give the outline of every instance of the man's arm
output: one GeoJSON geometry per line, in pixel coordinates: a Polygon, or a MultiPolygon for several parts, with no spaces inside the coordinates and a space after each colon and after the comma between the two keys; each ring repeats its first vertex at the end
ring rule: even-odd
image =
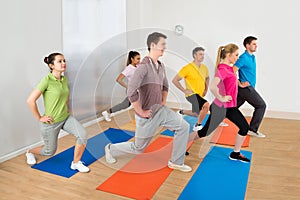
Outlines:
{"type": "Polygon", "coordinates": [[[185,94],[187,95],[192,94],[194,93],[190,90],[185,89],[181,84],[179,81],[182,80],[182,77],[181,77],[177,74],[173,79],[172,81],[175,86],[185,94]]]}
{"type": "Polygon", "coordinates": [[[167,97],[168,93],[168,91],[164,91],[166,90],[162,91],[162,105],[165,106],[166,104],[167,97]]]}
{"type": "Polygon", "coordinates": [[[150,118],[151,116],[151,110],[143,110],[141,105],[139,101],[139,98],[138,87],[139,89],[145,76],[147,72],[145,66],[141,65],[135,71],[131,80],[132,81],[129,81],[127,89],[127,95],[136,113],[137,113],[142,117],[146,118],[150,118]]]}
{"type": "MultiPolygon", "coordinates": [[[[243,87],[242,88],[250,86],[249,82],[248,81],[244,82],[240,82],[240,80],[238,80],[238,83],[239,87],[243,87]]],[[[236,72],[236,75],[239,69],[238,67],[234,65],[233,68],[235,74],[236,72]]]]}
{"type": "Polygon", "coordinates": [[[132,105],[136,113],[137,113],[142,117],[147,118],[151,118],[152,115],[151,110],[143,110],[141,105],[139,101],[138,100],[134,102],[132,102],[132,105]]]}
{"type": "Polygon", "coordinates": [[[203,97],[206,95],[208,90],[210,78],[208,76],[205,80],[205,88],[203,93],[203,97]]]}

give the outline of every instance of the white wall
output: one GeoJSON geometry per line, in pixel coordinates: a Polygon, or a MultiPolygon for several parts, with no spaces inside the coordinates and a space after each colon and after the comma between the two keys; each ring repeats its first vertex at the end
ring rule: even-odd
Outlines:
{"type": "Polygon", "coordinates": [[[1,26],[0,39],[1,48],[0,49],[1,65],[0,94],[1,98],[0,103],[0,158],[10,153],[40,141],[41,141],[38,123],[29,110],[26,104],[26,99],[31,91],[44,75],[48,74],[48,68],[43,62],[44,56],[53,51],[62,51],[61,40],[61,0],[10,0],[0,2],[0,22],[1,26]]]}
{"type": "MultiPolygon", "coordinates": [[[[32,115],[26,104],[27,97],[37,84],[48,72],[48,68],[43,62],[43,57],[55,51],[63,52],[67,61],[67,75],[69,80],[71,91],[70,105],[74,116],[80,119],[94,115],[99,104],[116,104],[115,99],[126,96],[123,88],[116,86],[115,78],[125,66],[127,53],[126,44],[126,5],[125,0],[83,0],[26,0],[12,0],[8,1],[1,1],[0,6],[1,33],[0,42],[2,47],[0,53],[2,61],[1,65],[2,77],[0,81],[1,108],[0,117],[0,163],[23,152],[28,148],[42,144],[38,122],[32,115]]],[[[42,97],[38,102],[41,115],[43,112],[43,106],[42,97]]]]}
{"type": "MultiPolygon", "coordinates": [[[[206,49],[206,59],[204,63],[208,64],[212,76],[214,64],[218,46],[230,43],[237,43],[240,47],[240,54],[244,51],[242,43],[244,36],[253,35],[258,37],[258,49],[256,54],[257,60],[257,89],[266,101],[268,111],[273,111],[288,112],[300,114],[300,103],[299,82],[298,82],[300,71],[297,60],[299,52],[300,40],[299,41],[300,29],[298,21],[300,14],[298,10],[300,2],[292,0],[270,2],[257,0],[250,1],[229,0],[225,1],[213,0],[190,0],[186,1],[178,0],[127,0],[127,31],[146,28],[157,28],[169,30],[174,30],[175,25],[180,24],[184,26],[184,35],[202,46],[206,49]]],[[[168,67],[176,71],[182,67],[183,63],[180,59],[167,55],[163,58],[168,67]]],[[[171,90],[176,92],[176,96],[183,95],[175,88],[171,90]]],[[[170,96],[168,101],[175,101],[174,97],[170,96]]],[[[173,76],[173,73],[168,77],[170,83],[173,76]]],[[[179,50],[182,44],[178,45],[179,50]]]]}
{"type": "Polygon", "coordinates": [[[63,19],[63,48],[64,54],[68,60],[68,68],[67,75],[69,79],[71,92],[70,101],[70,105],[73,115],[78,119],[82,119],[96,117],[96,114],[103,111],[102,108],[105,104],[109,106],[120,102],[124,98],[126,93],[124,89],[117,84],[115,80],[126,65],[126,58],[127,54],[126,43],[126,0],[83,0],[63,0],[63,19]]]}

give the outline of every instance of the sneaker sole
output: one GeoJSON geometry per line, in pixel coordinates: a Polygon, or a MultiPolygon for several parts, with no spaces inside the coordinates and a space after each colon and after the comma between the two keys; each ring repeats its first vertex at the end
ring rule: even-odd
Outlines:
{"type": "Polygon", "coordinates": [[[182,170],[181,168],[173,167],[168,166],[169,168],[174,170],[178,170],[182,172],[191,172],[193,170],[182,170]]]}
{"type": "Polygon", "coordinates": [[[257,135],[247,134],[247,135],[259,138],[265,138],[267,136],[261,136],[257,135]]]}
{"type": "Polygon", "coordinates": [[[90,168],[88,171],[79,171],[78,169],[71,167],[69,167],[73,170],[77,170],[78,172],[85,173],[90,172],[90,168]]]}
{"type": "Polygon", "coordinates": [[[174,170],[178,170],[184,172],[191,172],[192,170],[193,169],[187,170],[183,170],[183,169],[179,167],[173,166],[168,165],[169,168],[174,170]]]}
{"type": "Polygon", "coordinates": [[[239,161],[245,163],[251,163],[249,162],[238,159],[232,158],[229,156],[228,158],[231,160],[235,161],[239,161]]]}

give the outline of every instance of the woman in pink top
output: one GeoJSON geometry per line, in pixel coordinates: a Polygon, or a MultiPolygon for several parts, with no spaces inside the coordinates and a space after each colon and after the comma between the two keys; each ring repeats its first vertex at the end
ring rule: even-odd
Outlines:
{"type": "MultiPolygon", "coordinates": [[[[127,66],[123,71],[117,78],[116,80],[119,84],[127,89],[127,85],[123,80],[125,76],[129,82],[131,78],[135,71],[137,64],[141,63],[140,62],[140,55],[138,52],[134,51],[130,51],[128,55],[127,64],[127,66]]],[[[127,108],[131,105],[131,104],[127,96],[122,102],[105,111],[102,112],[102,114],[105,120],[107,121],[111,121],[110,114],[127,108]]]]}
{"type": "Polygon", "coordinates": [[[202,129],[197,132],[199,137],[204,137],[212,133],[218,126],[222,122],[225,117],[234,123],[239,129],[239,131],[236,137],[236,141],[234,151],[229,155],[229,159],[234,160],[238,160],[244,162],[250,162],[250,160],[241,154],[240,155],[240,150],[249,129],[249,126],[245,118],[236,106],[237,106],[237,98],[238,86],[237,77],[233,70],[232,65],[237,61],[238,57],[238,46],[234,44],[228,44],[228,45],[219,47],[218,52],[216,64],[216,71],[215,76],[211,83],[210,88],[215,97],[216,97],[213,102],[210,108],[211,113],[205,125],[202,129]]]}

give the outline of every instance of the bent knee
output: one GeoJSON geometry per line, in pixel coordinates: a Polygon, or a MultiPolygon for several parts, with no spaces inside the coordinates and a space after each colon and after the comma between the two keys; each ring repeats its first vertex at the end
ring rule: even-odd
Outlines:
{"type": "Polygon", "coordinates": [[[84,145],[88,144],[87,143],[87,139],[85,136],[84,138],[78,137],[77,140],[77,144],[84,145]]]}
{"type": "Polygon", "coordinates": [[[146,147],[140,146],[138,146],[134,145],[133,148],[134,153],[138,154],[142,154],[145,150],[146,147]]]}
{"type": "Polygon", "coordinates": [[[253,107],[256,109],[261,109],[265,110],[266,108],[266,103],[263,101],[261,102],[255,106],[253,107]]]}
{"type": "Polygon", "coordinates": [[[208,102],[204,103],[204,104],[202,108],[203,109],[208,111],[210,106],[209,102],[208,102]]]}
{"type": "Polygon", "coordinates": [[[241,127],[239,131],[238,134],[242,136],[246,136],[249,130],[249,125],[246,126],[242,128],[241,127]]]}
{"type": "Polygon", "coordinates": [[[53,156],[56,152],[56,148],[54,149],[42,149],[41,151],[41,155],[46,156],[53,156]]]}

